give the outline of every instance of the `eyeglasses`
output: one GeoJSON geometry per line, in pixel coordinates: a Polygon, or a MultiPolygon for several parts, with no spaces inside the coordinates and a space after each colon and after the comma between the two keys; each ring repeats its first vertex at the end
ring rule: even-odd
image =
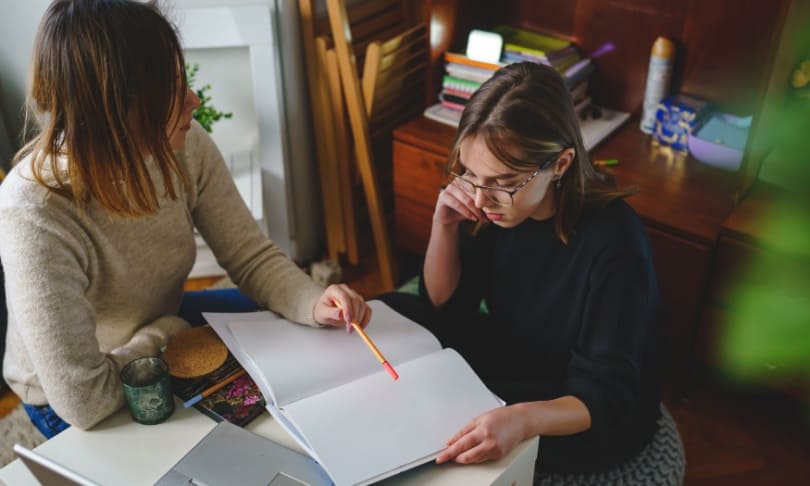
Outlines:
{"type": "Polygon", "coordinates": [[[502,207],[511,207],[514,203],[514,196],[518,191],[524,187],[542,171],[552,164],[557,159],[556,155],[544,163],[525,180],[510,189],[506,188],[481,185],[475,183],[464,177],[463,173],[458,173],[452,170],[447,171],[458,183],[462,190],[463,190],[474,198],[477,190],[481,190],[486,199],[495,204],[502,207]]]}

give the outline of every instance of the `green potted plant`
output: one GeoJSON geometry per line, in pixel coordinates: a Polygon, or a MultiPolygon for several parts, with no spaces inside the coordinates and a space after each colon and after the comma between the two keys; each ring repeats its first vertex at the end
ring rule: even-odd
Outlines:
{"type": "Polygon", "coordinates": [[[211,103],[211,98],[208,92],[211,88],[211,84],[206,84],[199,88],[195,88],[196,76],[199,69],[199,65],[195,63],[185,65],[187,81],[189,88],[192,89],[200,100],[200,105],[192,114],[194,119],[198,121],[207,132],[211,133],[213,124],[223,118],[229,119],[233,116],[231,112],[226,113],[218,110],[211,103]]]}

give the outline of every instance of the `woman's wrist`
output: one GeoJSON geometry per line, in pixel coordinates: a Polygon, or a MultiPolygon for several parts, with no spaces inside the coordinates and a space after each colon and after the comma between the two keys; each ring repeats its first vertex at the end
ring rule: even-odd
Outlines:
{"type": "Polygon", "coordinates": [[[460,221],[442,221],[442,219],[437,212],[434,212],[432,219],[432,228],[437,229],[451,231],[456,231],[460,224],[460,221]]]}
{"type": "Polygon", "coordinates": [[[568,395],[556,399],[545,401],[524,402],[512,405],[520,409],[521,416],[525,418],[524,427],[527,437],[550,435],[554,436],[569,435],[585,431],[591,427],[591,418],[589,410],[581,400],[573,396],[568,395]]]}
{"type": "Polygon", "coordinates": [[[522,440],[537,436],[544,435],[542,414],[543,402],[539,401],[535,402],[522,402],[511,405],[515,410],[518,416],[521,418],[523,434],[522,440]]]}

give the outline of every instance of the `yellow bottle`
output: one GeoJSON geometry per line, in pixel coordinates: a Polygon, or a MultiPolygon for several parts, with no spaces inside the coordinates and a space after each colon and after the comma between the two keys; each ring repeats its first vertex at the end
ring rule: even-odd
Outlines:
{"type": "Polygon", "coordinates": [[[655,115],[659,101],[667,95],[670,85],[674,60],[675,46],[673,42],[664,37],[658,37],[654,43],[652,48],[643,104],[643,112],[640,125],[641,130],[648,134],[652,133],[655,122],[655,115]]]}

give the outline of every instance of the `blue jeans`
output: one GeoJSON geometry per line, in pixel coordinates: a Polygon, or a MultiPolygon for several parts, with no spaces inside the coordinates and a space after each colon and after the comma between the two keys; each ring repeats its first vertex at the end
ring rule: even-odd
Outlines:
{"type": "Polygon", "coordinates": [[[53,437],[70,426],[70,425],[58,416],[49,405],[44,405],[40,406],[27,404],[23,403],[23,406],[33,425],[48,439],[53,437]]]}
{"type": "MultiPolygon", "coordinates": [[[[260,309],[254,301],[237,289],[216,289],[210,290],[193,291],[184,293],[178,315],[195,327],[204,325],[205,321],[202,315],[203,312],[250,312],[260,309]]],[[[33,425],[48,439],[53,437],[71,425],[60,418],[48,404],[42,406],[23,404],[26,411],[33,425]]]]}
{"type": "Polygon", "coordinates": [[[202,312],[215,312],[226,313],[249,312],[259,310],[259,305],[238,289],[234,288],[224,289],[206,290],[185,292],[181,304],[178,315],[194,327],[203,326],[206,322],[202,316],[202,312]]]}

